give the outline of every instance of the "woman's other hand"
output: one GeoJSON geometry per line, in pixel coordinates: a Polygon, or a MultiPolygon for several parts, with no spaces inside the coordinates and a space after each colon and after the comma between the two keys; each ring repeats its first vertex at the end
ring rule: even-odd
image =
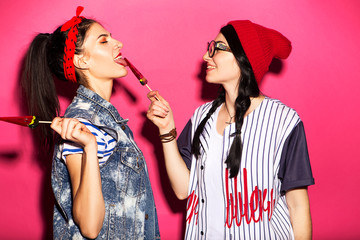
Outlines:
{"type": "Polygon", "coordinates": [[[76,143],[82,146],[83,147],[96,143],[96,139],[95,137],[86,126],[79,121],[79,120],[71,118],[63,118],[57,117],[52,120],[51,128],[57,132],[63,139],[71,141],[76,143]]]}

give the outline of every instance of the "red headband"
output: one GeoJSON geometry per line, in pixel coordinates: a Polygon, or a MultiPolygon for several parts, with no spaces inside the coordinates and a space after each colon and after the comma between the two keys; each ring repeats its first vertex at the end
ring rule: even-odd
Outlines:
{"type": "Polygon", "coordinates": [[[78,24],[80,24],[84,18],[79,16],[82,11],[83,11],[84,7],[80,6],[78,6],[76,12],[76,16],[75,16],[64,24],[61,28],[61,31],[65,31],[69,30],[68,35],[68,36],[65,42],[64,55],[64,60],[63,65],[65,78],[70,81],[75,83],[77,82],[75,74],[75,68],[73,63],[73,59],[75,52],[75,45],[77,41],[78,28],[78,24]]]}

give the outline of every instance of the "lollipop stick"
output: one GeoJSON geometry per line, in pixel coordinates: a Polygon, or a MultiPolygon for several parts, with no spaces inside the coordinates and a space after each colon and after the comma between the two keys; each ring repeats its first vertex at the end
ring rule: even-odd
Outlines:
{"type": "Polygon", "coordinates": [[[149,84],[144,85],[150,90],[148,91],[152,91],[152,89],[147,85],[149,84]]]}
{"type": "MultiPolygon", "coordinates": [[[[149,84],[144,85],[151,91],[153,90],[147,85],[149,84]]],[[[154,96],[157,101],[160,101],[157,97],[156,95],[154,96]]]]}
{"type": "Polygon", "coordinates": [[[51,121],[39,121],[39,123],[47,124],[51,124],[53,122],[51,121]]]}
{"type": "MultiPolygon", "coordinates": [[[[147,85],[149,84],[145,84],[145,86],[150,90],[148,91],[152,91],[152,89],[147,85]]],[[[161,101],[155,96],[154,96],[157,101],[161,101]]]]}

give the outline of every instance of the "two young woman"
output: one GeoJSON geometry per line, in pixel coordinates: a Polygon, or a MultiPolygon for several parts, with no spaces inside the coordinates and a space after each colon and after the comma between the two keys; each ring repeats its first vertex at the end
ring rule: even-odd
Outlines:
{"type": "MultiPolygon", "coordinates": [[[[219,95],[214,101],[200,106],[189,121],[176,143],[176,131],[172,111],[168,103],[156,92],[149,93],[151,103],[147,117],[158,126],[163,144],[166,166],[171,183],[177,196],[182,199],[188,198],[186,239],[289,239],[301,237],[311,238],[311,220],[306,186],[314,183],[309,162],[303,125],[295,111],[278,101],[261,95],[258,86],[273,57],[286,58],[291,50],[290,42],[278,32],[247,21],[234,21],[223,27],[214,41],[210,42],[203,58],[207,63],[206,81],[220,85],[219,95]]],[[[44,119],[54,119],[51,126],[63,139],[56,142],[53,160],[52,183],[56,202],[54,210],[54,239],[80,238],[117,239],[159,239],[157,215],[144,157],[134,141],[131,131],[110,101],[114,78],[122,77],[128,74],[121,56],[122,43],[112,38],[110,33],[97,22],[80,16],[82,8],[78,8],[77,15],[50,34],[38,34],[32,43],[28,52],[23,77],[23,85],[28,98],[30,113],[44,119]],[[64,118],[58,118],[59,106],[53,81],[53,77],[80,84],[76,96],[66,111],[64,118]]],[[[44,141],[51,146],[54,140],[51,128],[43,128],[44,141]]]]}
{"type": "MultiPolygon", "coordinates": [[[[35,37],[28,51],[23,76],[23,86],[28,99],[30,114],[38,116],[42,119],[54,119],[50,127],[61,136],[62,140],[56,141],[53,159],[52,185],[55,196],[54,219],[54,239],[81,239],[85,238],[110,239],[160,239],[155,205],[146,165],[143,155],[133,139],[133,135],[127,124],[127,119],[123,119],[110,101],[113,85],[113,79],[128,75],[121,55],[122,43],[113,38],[110,33],[97,22],[79,15],[84,8],[79,7],[75,16],[50,34],[40,34],[35,37]],[[54,78],[79,84],[77,94],[67,109],[63,118],[59,118],[59,104],[55,89],[54,78]]],[[[49,128],[43,128],[42,135],[46,144],[51,147],[53,140],[53,131],[49,128]]]]}
{"type": "Polygon", "coordinates": [[[308,154],[303,124],[297,113],[279,101],[265,96],[260,93],[258,85],[267,71],[273,57],[286,59],[291,51],[291,42],[277,31],[259,25],[246,20],[229,22],[209,44],[203,59],[207,64],[206,81],[220,85],[219,95],[216,99],[197,108],[176,142],[176,130],[172,111],[168,103],[155,90],[147,95],[152,102],[146,116],[158,126],[163,146],[166,168],[174,191],[180,200],[188,197],[185,239],[311,239],[312,228],[307,186],[314,184],[308,154]]]}

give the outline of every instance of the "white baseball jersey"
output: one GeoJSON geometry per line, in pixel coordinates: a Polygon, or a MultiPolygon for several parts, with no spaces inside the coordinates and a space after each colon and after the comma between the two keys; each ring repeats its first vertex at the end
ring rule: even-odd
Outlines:
{"type": "MultiPolygon", "coordinates": [[[[260,105],[244,119],[241,134],[243,148],[240,168],[237,177],[230,179],[225,162],[233,140],[231,134],[235,132],[235,123],[226,127],[223,135],[221,161],[219,170],[221,175],[221,196],[216,199],[224,212],[220,217],[223,221],[219,228],[224,230],[224,239],[293,239],[294,237],[284,193],[291,189],[314,184],[307,149],[303,125],[297,113],[277,100],[266,97],[260,105]]],[[[217,195],[209,192],[211,188],[207,187],[209,177],[205,176],[211,139],[211,132],[216,126],[216,118],[213,114],[207,122],[202,135],[200,137],[201,149],[200,156],[197,160],[191,153],[191,142],[196,129],[211,107],[211,103],[206,103],[198,108],[179,137],[178,142],[179,148],[185,162],[190,169],[190,177],[187,207],[185,239],[211,239],[212,236],[208,235],[208,222],[214,217],[213,212],[208,206],[208,196],[217,195]]]]}

